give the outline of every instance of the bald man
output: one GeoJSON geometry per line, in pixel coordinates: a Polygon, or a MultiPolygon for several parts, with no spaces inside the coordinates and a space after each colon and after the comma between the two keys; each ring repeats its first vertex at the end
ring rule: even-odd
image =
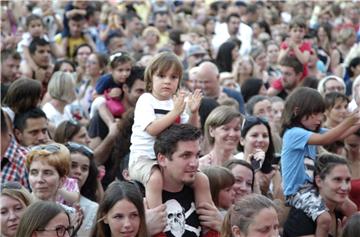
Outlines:
{"type": "Polygon", "coordinates": [[[224,94],[229,97],[234,99],[238,102],[239,106],[239,111],[245,115],[244,101],[241,93],[238,91],[223,87],[220,86],[220,82],[219,71],[217,67],[214,63],[208,61],[200,64],[198,68],[197,77],[198,83],[196,83],[194,87],[201,89],[204,95],[211,98],[218,100],[221,95],[224,94]]]}

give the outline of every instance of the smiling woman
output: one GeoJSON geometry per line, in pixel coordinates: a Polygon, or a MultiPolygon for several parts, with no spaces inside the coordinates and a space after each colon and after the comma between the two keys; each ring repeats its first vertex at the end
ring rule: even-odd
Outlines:
{"type": "MultiPolygon", "coordinates": [[[[350,191],[351,182],[351,177],[350,168],[346,159],[334,154],[328,153],[319,156],[316,162],[315,173],[315,187],[310,187],[300,192],[304,195],[309,192],[313,192],[314,193],[323,200],[326,207],[330,214],[332,223],[336,223],[330,226],[329,234],[332,236],[338,236],[338,231],[337,218],[342,218],[345,213],[344,204],[349,207],[348,200],[348,195],[350,191]],[[341,208],[341,213],[339,212],[339,208],[341,208]]],[[[306,215],[304,210],[292,207],[289,213],[287,220],[284,225],[284,237],[291,236],[297,236],[314,235],[318,224],[306,215]]],[[[312,200],[308,199],[303,205],[308,205],[312,200]]],[[[316,210],[320,212],[320,203],[318,208],[312,207],[316,212],[316,210]]]]}
{"type": "Polygon", "coordinates": [[[239,111],[230,106],[219,106],[212,111],[207,118],[205,122],[204,132],[205,134],[205,139],[207,139],[211,147],[211,151],[200,159],[200,167],[204,167],[210,165],[222,165],[226,161],[232,158],[234,153],[235,152],[240,140],[240,130],[242,119],[241,115],[239,111]]]}
{"type": "Polygon", "coordinates": [[[105,193],[104,198],[100,204],[97,216],[97,223],[95,233],[97,237],[109,237],[107,236],[118,237],[124,236],[133,237],[143,237],[147,236],[147,229],[145,219],[145,214],[142,197],[136,185],[132,183],[116,181],[109,185],[109,186],[105,193]]]}

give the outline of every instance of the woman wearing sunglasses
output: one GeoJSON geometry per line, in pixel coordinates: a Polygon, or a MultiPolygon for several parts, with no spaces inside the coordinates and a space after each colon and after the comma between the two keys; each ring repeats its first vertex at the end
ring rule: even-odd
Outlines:
{"type": "Polygon", "coordinates": [[[274,147],[272,142],[271,131],[269,124],[266,120],[260,117],[251,116],[247,116],[242,126],[240,142],[243,148],[243,152],[237,154],[235,157],[246,161],[250,163],[255,171],[255,186],[257,185],[263,195],[274,198],[282,198],[281,179],[280,173],[277,169],[277,165],[272,165],[276,163],[274,155],[274,147]],[[270,184],[272,183],[273,189],[270,191],[270,184]]]}
{"type": "MultiPolygon", "coordinates": [[[[31,149],[27,155],[26,166],[29,171],[29,180],[32,191],[32,195],[36,201],[48,201],[56,203],[58,192],[65,182],[70,170],[70,165],[71,163],[69,150],[64,145],[57,143],[53,143],[51,144],[41,145],[33,147],[31,149]]],[[[74,222],[81,223],[83,216],[82,211],[78,208],[74,208],[64,205],[61,206],[74,217],[74,222]]],[[[76,227],[80,227],[79,223],[76,227]]]]}
{"type": "Polygon", "coordinates": [[[70,177],[77,180],[80,191],[80,206],[84,212],[84,219],[81,227],[78,232],[78,236],[86,237],[91,236],[92,230],[96,223],[96,214],[99,206],[96,202],[96,194],[98,183],[97,181],[98,171],[93,158],[93,153],[91,149],[84,145],[72,142],[69,142],[64,145],[69,149],[71,156],[71,164],[69,176],[70,177]]]}
{"type": "Polygon", "coordinates": [[[20,222],[16,237],[69,237],[74,236],[74,227],[70,223],[70,218],[67,212],[59,205],[53,202],[39,201],[29,206],[22,217],[20,222]]]}
{"type": "Polygon", "coordinates": [[[15,235],[22,216],[27,207],[31,204],[32,200],[31,194],[18,182],[8,182],[1,185],[0,207],[1,211],[0,213],[1,227],[1,232],[0,236],[7,237],[14,237],[15,235]]]}

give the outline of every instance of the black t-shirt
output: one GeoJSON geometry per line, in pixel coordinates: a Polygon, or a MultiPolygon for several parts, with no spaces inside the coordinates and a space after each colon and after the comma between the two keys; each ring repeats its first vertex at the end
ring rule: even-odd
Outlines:
{"type": "Polygon", "coordinates": [[[184,186],[183,190],[179,192],[175,193],[165,191],[164,190],[162,194],[163,202],[167,207],[166,209],[167,213],[167,225],[164,231],[168,237],[178,237],[182,236],[191,237],[200,236],[201,232],[201,228],[197,213],[196,214],[194,194],[192,189],[188,186],[184,186]]]}
{"type": "MultiPolygon", "coordinates": [[[[289,212],[288,217],[284,225],[283,237],[292,237],[308,235],[314,235],[316,231],[316,223],[301,210],[296,208],[292,207],[289,212]]],[[[335,212],[336,218],[341,218],[341,214],[337,212],[336,213],[335,212]]],[[[329,234],[329,237],[333,236],[329,234]]]]}

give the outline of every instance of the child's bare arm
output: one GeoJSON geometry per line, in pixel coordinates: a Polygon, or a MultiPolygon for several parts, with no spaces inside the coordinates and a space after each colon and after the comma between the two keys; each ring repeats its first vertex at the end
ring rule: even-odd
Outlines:
{"type": "Polygon", "coordinates": [[[360,120],[360,116],[359,111],[355,111],[348,117],[345,120],[335,127],[331,129],[325,133],[321,134],[315,133],[311,135],[308,141],[308,144],[313,145],[325,145],[334,142],[343,138],[343,134],[348,135],[355,131],[355,128],[351,128],[354,127],[359,127],[360,120]],[[352,131],[347,131],[347,130],[351,130],[352,131]],[[351,132],[348,134],[346,133],[351,132]]]}
{"type": "Polygon", "coordinates": [[[278,56],[278,60],[277,60],[279,64],[281,60],[285,55],[287,55],[289,51],[289,47],[285,48],[287,49],[280,49],[280,51],[278,56]]]}
{"type": "Polygon", "coordinates": [[[161,118],[155,120],[148,125],[145,130],[151,135],[156,136],[164,130],[174,123],[174,122],[181,114],[184,111],[185,107],[185,103],[184,99],[185,97],[184,93],[179,93],[179,95],[175,96],[174,97],[174,107],[171,111],[161,118]]]}
{"type": "Polygon", "coordinates": [[[105,103],[100,105],[98,111],[99,109],[99,114],[101,118],[107,126],[109,128],[111,124],[112,123],[113,123],[115,119],[112,113],[110,112],[105,103]]]}
{"type": "Polygon", "coordinates": [[[63,188],[59,188],[61,189],[58,189],[58,194],[63,197],[63,198],[66,202],[71,204],[72,205],[79,202],[80,198],[80,194],[77,192],[72,192],[68,191],[63,188]]]}
{"type": "Polygon", "coordinates": [[[297,59],[303,64],[309,63],[308,62],[310,57],[310,53],[307,51],[301,52],[298,46],[298,45],[295,44],[291,42],[289,44],[289,48],[293,49],[294,52],[297,59]]]}
{"type": "Polygon", "coordinates": [[[201,91],[200,89],[196,89],[193,94],[189,95],[188,104],[191,114],[189,118],[189,119],[188,123],[199,128],[200,128],[200,124],[199,109],[201,102],[202,96],[201,91]]]}
{"type": "Polygon", "coordinates": [[[37,71],[39,69],[38,67],[32,58],[30,54],[29,49],[27,46],[23,46],[23,52],[25,60],[30,67],[33,71],[37,71]]]}

